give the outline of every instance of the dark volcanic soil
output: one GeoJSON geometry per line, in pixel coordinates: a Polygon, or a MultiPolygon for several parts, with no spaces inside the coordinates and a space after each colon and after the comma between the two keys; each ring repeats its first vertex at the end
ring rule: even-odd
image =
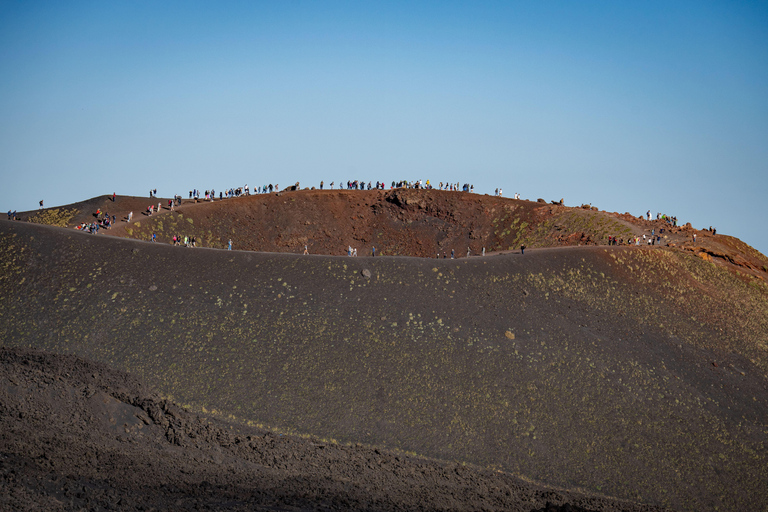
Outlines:
{"type": "Polygon", "coordinates": [[[162,399],[132,376],[80,358],[29,350],[0,348],[0,507],[4,510],[197,510],[206,509],[247,510],[493,510],[518,511],[656,510],[615,500],[553,489],[523,481],[507,474],[413,457],[390,451],[282,435],[187,412],[174,403],[162,399]]]}
{"type": "Polygon", "coordinates": [[[500,471],[552,486],[679,510],[766,509],[768,471],[768,259],[737,239],[684,228],[664,232],[664,246],[604,246],[607,234],[648,234],[663,223],[581,208],[439,191],[396,190],[391,192],[301,191],[185,205],[149,218],[135,213],[148,199],[118,197],[114,204],[103,196],[69,208],[31,212],[37,222],[67,225],[92,217],[95,207],[117,214],[134,208],[134,223],[121,223],[105,237],[26,222],[0,222],[0,339],[3,345],[81,356],[136,376],[187,410],[244,425],[393,450],[500,471]],[[171,234],[198,236],[198,250],[168,245],[171,234]],[[453,246],[459,260],[388,256],[445,254],[453,246]],[[465,258],[467,244],[476,255],[480,246],[499,250],[486,257],[465,258]],[[360,249],[360,258],[337,257],[349,243],[360,249]],[[217,250],[232,237],[236,251],[217,250]],[[145,240],[156,231],[161,244],[127,239],[145,240]],[[379,249],[375,258],[365,256],[372,243],[379,249]],[[535,248],[520,254],[520,243],[535,248]],[[308,244],[310,256],[299,255],[308,244]]]}

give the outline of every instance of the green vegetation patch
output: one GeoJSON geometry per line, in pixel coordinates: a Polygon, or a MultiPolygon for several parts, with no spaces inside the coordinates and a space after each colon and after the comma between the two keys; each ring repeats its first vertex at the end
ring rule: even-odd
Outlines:
{"type": "Polygon", "coordinates": [[[78,213],[78,209],[56,208],[41,210],[29,218],[29,222],[40,224],[50,225],[62,227],[67,227],[74,216],[78,213]]]}

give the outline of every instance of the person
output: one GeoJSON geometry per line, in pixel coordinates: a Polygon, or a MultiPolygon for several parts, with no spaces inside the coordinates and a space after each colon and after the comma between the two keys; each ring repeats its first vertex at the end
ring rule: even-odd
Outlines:
{"type": "Polygon", "coordinates": [[[486,250],[484,246],[482,249],[482,256],[486,256],[485,255],[486,250]]]}
{"type": "Polygon", "coordinates": [[[372,246],[372,257],[375,257],[376,250],[375,246],[372,246]]]}
{"type": "Polygon", "coordinates": [[[40,199],[39,204],[40,209],[43,209],[43,206],[44,202],[45,201],[41,200],[40,199]]]}
{"type": "Polygon", "coordinates": [[[348,256],[352,257],[351,256],[352,254],[352,250],[351,246],[348,246],[348,256]]]}
{"type": "Polygon", "coordinates": [[[308,251],[308,247],[306,244],[304,248],[304,253],[302,254],[307,255],[309,254],[308,251]]]}
{"type": "Polygon", "coordinates": [[[320,185],[320,190],[323,190],[324,183],[323,180],[321,180],[320,185]]]}
{"type": "Polygon", "coordinates": [[[521,254],[524,254],[525,245],[521,245],[521,254]]]}
{"type": "Polygon", "coordinates": [[[353,248],[352,256],[355,257],[357,257],[357,249],[355,248],[353,248]]]}
{"type": "Polygon", "coordinates": [[[471,254],[471,251],[469,247],[468,246],[467,254],[467,258],[469,258],[471,254]]]}
{"type": "Polygon", "coordinates": [[[116,198],[116,194],[117,193],[113,192],[112,201],[115,202],[116,198]]]}
{"type": "Polygon", "coordinates": [[[696,242],[696,233],[693,233],[693,242],[696,242]]]}
{"type": "Polygon", "coordinates": [[[7,213],[8,215],[8,220],[10,221],[12,218],[12,211],[10,210],[9,209],[7,213]]]}
{"type": "Polygon", "coordinates": [[[452,249],[451,252],[451,259],[454,259],[455,258],[454,249],[452,249]]]}
{"type": "Polygon", "coordinates": [[[156,233],[153,232],[151,240],[152,242],[156,242],[156,233]]]}
{"type": "Polygon", "coordinates": [[[228,246],[228,250],[232,250],[232,241],[233,240],[229,239],[228,246]]]}

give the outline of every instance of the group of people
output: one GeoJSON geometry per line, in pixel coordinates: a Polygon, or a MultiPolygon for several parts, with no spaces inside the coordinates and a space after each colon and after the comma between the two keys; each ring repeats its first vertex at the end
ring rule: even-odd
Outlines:
{"type": "MultiPolygon", "coordinates": [[[[251,190],[247,183],[243,186],[234,188],[230,188],[224,191],[219,191],[219,200],[251,195],[251,190]]],[[[197,201],[203,196],[206,201],[212,201],[216,199],[216,194],[215,189],[206,190],[203,192],[197,189],[189,190],[189,199],[197,201]]],[[[278,189],[278,185],[269,184],[255,188],[254,193],[265,193],[279,190],[278,189]]],[[[176,196],[179,200],[180,205],[181,196],[176,196]]]]}
{"type": "MultiPolygon", "coordinates": [[[[431,184],[430,180],[418,180],[412,181],[404,180],[390,182],[390,189],[401,188],[428,189],[436,188],[440,190],[474,192],[474,185],[467,183],[462,185],[458,183],[441,182],[436,187],[431,184]]],[[[383,180],[374,182],[363,180],[347,180],[346,183],[340,181],[337,189],[358,190],[370,190],[374,189],[385,190],[387,186],[383,180]]],[[[234,188],[219,192],[218,200],[237,197],[251,194],[251,190],[247,183],[243,186],[234,188]]],[[[194,189],[189,191],[189,200],[200,200],[201,196],[208,201],[216,200],[216,193],[214,189],[202,191],[194,189]]],[[[279,184],[267,184],[253,189],[253,193],[261,194],[279,191],[279,184]]],[[[157,189],[152,189],[149,193],[149,197],[157,197],[157,189]]],[[[325,189],[326,183],[321,179],[319,186],[320,190],[325,189]]],[[[336,184],[333,180],[328,184],[330,189],[334,189],[336,184]]],[[[175,204],[180,204],[182,196],[174,196],[179,201],[175,204]]],[[[501,195],[501,189],[497,189],[497,195],[501,195]]],[[[294,189],[298,189],[298,181],[294,189]]]]}
{"type": "MultiPolygon", "coordinates": [[[[676,216],[670,216],[659,212],[656,215],[656,220],[662,220],[675,227],[677,226],[677,220],[676,216]]],[[[646,214],[646,220],[651,221],[652,219],[652,215],[651,210],[648,210],[646,214]]]]}
{"type": "Polygon", "coordinates": [[[100,225],[96,222],[89,223],[82,223],[74,228],[75,229],[93,234],[98,234],[99,228],[100,230],[100,225]]]}
{"type": "MultiPolygon", "coordinates": [[[[348,246],[347,253],[348,256],[353,257],[357,257],[357,248],[354,248],[350,246],[348,246]]],[[[376,250],[375,246],[372,246],[371,252],[371,256],[374,257],[376,256],[376,250]]],[[[307,246],[305,246],[305,253],[303,254],[308,254],[307,246]]]]}
{"type": "MultiPolygon", "coordinates": [[[[377,181],[373,183],[369,180],[366,184],[365,180],[348,180],[346,183],[346,190],[385,190],[386,184],[382,181],[377,181]]],[[[425,181],[421,180],[412,181],[403,180],[399,181],[392,181],[390,185],[390,189],[403,188],[426,189],[432,189],[434,188],[429,179],[425,181]]],[[[474,192],[474,185],[468,184],[461,186],[457,183],[447,183],[440,182],[438,186],[438,190],[445,190],[456,191],[461,190],[465,192],[474,192]]],[[[321,191],[325,188],[325,182],[321,181],[319,187],[321,191]]],[[[339,182],[339,190],[344,190],[344,182],[339,182]]],[[[334,189],[335,183],[333,180],[329,185],[329,189],[334,189]]]]}
{"type": "Polygon", "coordinates": [[[102,212],[99,207],[94,214],[96,220],[89,223],[84,222],[75,227],[75,229],[88,232],[88,233],[97,234],[101,228],[110,229],[116,222],[116,216],[114,215],[110,216],[110,214],[106,212],[102,212]]]}
{"type": "MultiPolygon", "coordinates": [[[[174,235],[172,239],[172,245],[177,246],[183,245],[186,247],[196,247],[196,237],[192,236],[184,236],[183,238],[179,235],[174,235]]],[[[153,237],[152,241],[156,241],[156,237],[153,232],[153,237]]]]}
{"type": "MultiPolygon", "coordinates": [[[[473,255],[470,247],[468,247],[467,250],[466,257],[469,258],[473,255]]],[[[454,249],[451,249],[450,255],[450,259],[455,259],[456,257],[454,249]]],[[[486,248],[482,247],[481,251],[481,255],[484,257],[486,254],[486,248]]],[[[445,259],[449,256],[447,252],[442,254],[442,258],[445,259]]],[[[436,258],[439,259],[441,258],[441,254],[436,252],[436,258]]],[[[524,253],[525,246],[523,244],[521,247],[521,252],[524,253]]]]}
{"type": "MultiPolygon", "coordinates": [[[[364,190],[379,189],[383,190],[385,186],[383,182],[376,181],[375,186],[369,181],[367,184],[363,181],[353,180],[351,181],[347,181],[346,188],[349,190],[364,190]]],[[[322,190],[324,186],[324,182],[322,180],[320,183],[320,189],[322,190]]],[[[330,182],[330,188],[333,189],[334,187],[334,182],[330,182]]],[[[342,189],[343,184],[341,181],[338,189],[342,189]]]]}
{"type": "MultiPolygon", "coordinates": [[[[374,182],[362,180],[347,180],[346,185],[346,190],[385,190],[386,184],[382,181],[374,182]]],[[[418,180],[414,181],[403,180],[391,182],[390,189],[400,188],[431,189],[435,188],[429,180],[418,180]]],[[[225,191],[219,191],[218,200],[250,195],[251,190],[247,184],[241,187],[231,188],[225,191]]],[[[450,191],[474,192],[474,185],[467,183],[461,185],[457,183],[440,182],[436,189],[450,191]]],[[[214,189],[202,191],[193,188],[189,193],[188,199],[198,201],[202,197],[207,201],[212,201],[216,199],[216,193],[214,189]]],[[[258,194],[269,193],[280,190],[278,184],[268,184],[256,187],[253,192],[258,194]]],[[[170,210],[174,204],[181,204],[181,196],[177,194],[174,198],[174,203],[169,205],[170,210]]],[[[156,197],[157,190],[153,188],[150,192],[150,197],[156,197]]],[[[319,187],[322,191],[325,187],[325,182],[321,180],[319,187]]],[[[339,191],[344,189],[344,183],[340,182],[338,186],[339,191]]],[[[329,189],[334,189],[336,183],[332,181],[329,185],[329,189]]],[[[294,189],[299,190],[298,181],[294,189]]],[[[497,189],[497,195],[500,195],[500,189],[497,189]]]]}
{"type": "MultiPolygon", "coordinates": [[[[503,191],[501,187],[495,189],[495,196],[502,197],[503,197],[503,191]]],[[[514,199],[517,200],[521,199],[520,198],[520,194],[519,193],[515,193],[514,195],[514,199]]],[[[562,205],[562,201],[561,199],[561,203],[562,205]]]]}
{"type": "MultiPolygon", "coordinates": [[[[234,188],[230,188],[224,191],[219,191],[218,199],[220,200],[242,196],[251,194],[251,190],[247,183],[243,186],[234,188]]],[[[198,201],[202,198],[207,201],[212,201],[216,199],[216,191],[213,189],[202,191],[198,189],[193,189],[189,191],[188,198],[190,200],[198,201]]],[[[259,186],[254,192],[258,194],[276,191],[278,190],[278,184],[267,184],[269,185],[259,186]]],[[[182,195],[175,195],[172,200],[169,200],[168,208],[172,211],[174,206],[182,204],[182,195]]],[[[149,193],[149,198],[157,197],[157,189],[152,189],[149,193]]]]}
{"type": "Polygon", "coordinates": [[[644,234],[641,236],[635,236],[629,237],[625,240],[623,237],[619,238],[615,236],[608,236],[608,245],[613,246],[633,245],[640,246],[641,242],[647,245],[662,245],[662,238],[663,228],[657,234],[654,228],[650,235],[644,234]]]}
{"type": "MultiPolygon", "coordinates": [[[[642,237],[643,242],[647,245],[657,245],[661,245],[662,236],[659,234],[655,234],[655,229],[650,236],[643,234],[642,237]]],[[[640,245],[640,237],[635,236],[635,245],[640,245]]]]}
{"type": "MultiPolygon", "coordinates": [[[[347,256],[353,257],[357,257],[357,248],[353,248],[352,246],[348,246],[347,251],[347,256]]],[[[372,245],[371,252],[371,256],[374,257],[376,256],[376,247],[372,245]]],[[[451,249],[450,255],[450,259],[455,259],[455,250],[451,249]]],[[[467,251],[467,258],[471,257],[472,253],[470,248],[468,246],[467,251]]],[[[305,244],[304,249],[304,255],[309,255],[308,248],[305,244]]],[[[482,256],[486,256],[486,249],[484,246],[481,251],[482,256]]],[[[448,257],[448,253],[443,253],[442,258],[444,259],[448,257]]],[[[521,252],[524,254],[525,245],[521,246],[521,252]]],[[[436,255],[437,260],[441,258],[441,255],[439,252],[436,255]]]]}
{"type": "Polygon", "coordinates": [[[102,212],[98,207],[95,216],[96,214],[97,221],[100,226],[108,229],[112,227],[116,222],[116,216],[114,215],[110,216],[108,212],[102,212]]]}

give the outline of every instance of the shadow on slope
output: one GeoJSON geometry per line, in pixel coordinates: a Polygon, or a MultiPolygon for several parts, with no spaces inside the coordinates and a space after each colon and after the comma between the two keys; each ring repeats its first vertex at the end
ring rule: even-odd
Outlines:
{"type": "Polygon", "coordinates": [[[443,463],[378,449],[341,445],[312,438],[287,436],[191,413],[156,395],[130,375],[78,358],[22,349],[0,349],[0,404],[4,413],[0,418],[0,503],[4,509],[41,508],[88,509],[172,509],[225,508],[229,510],[509,510],[528,511],[548,505],[556,510],[651,510],[634,504],[543,487],[503,474],[452,463],[443,463]]]}

